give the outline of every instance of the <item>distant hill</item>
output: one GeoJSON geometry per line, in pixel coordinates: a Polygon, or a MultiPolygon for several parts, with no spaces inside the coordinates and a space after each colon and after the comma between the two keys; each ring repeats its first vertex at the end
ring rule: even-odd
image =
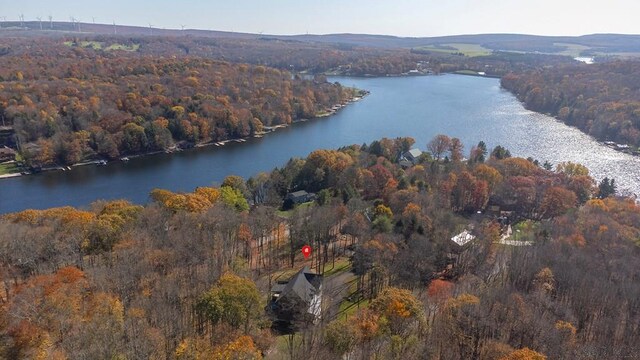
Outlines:
{"type": "Polygon", "coordinates": [[[476,50],[492,51],[531,52],[577,56],[593,56],[610,55],[629,56],[640,55],[640,35],[608,34],[598,34],[579,36],[545,36],[514,34],[491,34],[459,35],[435,37],[402,37],[383,35],[351,34],[303,35],[270,35],[195,29],[163,29],[151,27],[106,24],[36,21],[26,21],[22,23],[16,21],[12,22],[3,22],[0,36],[40,36],[44,34],[52,36],[74,34],[91,34],[145,36],[187,36],[221,38],[256,39],[275,39],[293,41],[340,44],[350,46],[361,46],[381,48],[407,48],[427,52],[466,52],[471,47],[476,50]]]}

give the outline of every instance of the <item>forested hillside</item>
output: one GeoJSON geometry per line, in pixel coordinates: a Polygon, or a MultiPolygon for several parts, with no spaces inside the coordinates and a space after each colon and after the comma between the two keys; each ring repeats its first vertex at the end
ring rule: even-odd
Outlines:
{"type": "Polygon", "coordinates": [[[502,86],[516,95],[531,110],[551,114],[569,125],[575,126],[598,139],[632,145],[636,147],[640,146],[640,61],[615,61],[601,64],[549,67],[522,73],[512,73],[502,79],[502,86]]]}
{"type": "Polygon", "coordinates": [[[470,70],[494,76],[540,67],[544,64],[562,64],[574,61],[567,57],[535,55],[499,54],[471,58],[462,55],[418,53],[403,49],[378,49],[266,39],[217,39],[190,37],[146,37],[90,36],[74,37],[52,36],[47,38],[7,38],[0,47],[0,107],[2,143],[20,151],[20,159],[33,168],[58,165],[69,165],[88,160],[115,159],[121,156],[167,150],[175,146],[190,147],[200,143],[215,142],[259,134],[265,126],[288,124],[295,120],[312,118],[360,94],[355,90],[327,82],[321,73],[376,76],[438,73],[470,70]]]}
{"type": "Polygon", "coordinates": [[[2,281],[0,324],[0,350],[2,358],[82,358],[257,359],[262,358],[335,359],[347,353],[352,358],[502,359],[619,359],[636,355],[640,349],[640,286],[637,279],[640,262],[640,208],[634,201],[613,196],[615,189],[608,180],[596,186],[583,165],[568,163],[540,167],[534,159],[511,158],[501,146],[489,152],[481,141],[464,160],[461,141],[440,135],[428,144],[415,144],[430,149],[412,164],[397,158],[414,145],[413,138],[383,139],[367,145],[315,151],[305,159],[293,159],[281,168],[245,180],[231,175],[217,188],[196,188],[192,194],[153,190],[150,204],[141,207],[124,201],[96,202],[86,209],[62,208],[7,214],[0,221],[0,261],[2,281]],[[281,336],[263,314],[271,284],[306,264],[325,276],[325,285],[345,280],[348,296],[327,291],[322,305],[332,310],[317,324],[299,323],[296,334],[281,336]],[[282,212],[283,198],[293,190],[316,191],[316,201],[282,212]],[[474,237],[461,246],[450,239],[465,230],[474,237]],[[303,260],[299,249],[306,243],[314,248],[311,259],[303,260]]]}
{"type": "Polygon", "coordinates": [[[316,81],[293,78],[291,73],[267,67],[236,64],[194,57],[156,57],[96,52],[90,49],[72,48],[60,44],[57,55],[46,51],[16,56],[0,57],[0,111],[3,117],[3,124],[13,126],[24,157],[31,165],[70,164],[97,157],[113,159],[121,155],[168,149],[179,141],[191,144],[250,136],[263,131],[263,126],[290,124],[293,120],[313,117],[337,104],[345,103],[357,93],[353,90],[321,80],[316,81]]]}

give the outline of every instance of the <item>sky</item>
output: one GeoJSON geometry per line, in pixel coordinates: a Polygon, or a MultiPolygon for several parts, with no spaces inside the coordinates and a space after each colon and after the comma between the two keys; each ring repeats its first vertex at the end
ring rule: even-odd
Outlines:
{"type": "Polygon", "coordinates": [[[183,24],[186,28],[286,35],[291,34],[318,34],[341,33],[380,34],[413,37],[490,33],[516,33],[542,35],[580,35],[598,33],[640,34],[640,1],[622,0],[456,0],[228,0],[53,0],[0,0],[0,20],[18,20],[20,14],[24,14],[25,20],[47,19],[51,15],[54,21],[69,21],[71,15],[83,22],[112,23],[155,27],[180,29],[183,24]]]}

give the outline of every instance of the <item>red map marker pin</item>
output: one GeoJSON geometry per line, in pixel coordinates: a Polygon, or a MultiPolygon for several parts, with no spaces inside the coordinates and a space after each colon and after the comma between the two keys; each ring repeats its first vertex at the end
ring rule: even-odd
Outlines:
{"type": "Polygon", "coordinates": [[[302,247],[302,252],[305,259],[306,259],[310,256],[312,249],[309,245],[306,245],[302,247]]]}

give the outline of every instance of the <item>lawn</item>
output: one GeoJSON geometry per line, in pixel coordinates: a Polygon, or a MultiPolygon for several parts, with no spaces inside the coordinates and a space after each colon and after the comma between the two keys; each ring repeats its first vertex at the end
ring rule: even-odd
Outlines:
{"type": "Polygon", "coordinates": [[[353,302],[346,299],[340,304],[340,308],[338,314],[338,318],[349,317],[355,314],[359,309],[363,309],[367,307],[370,301],[369,299],[361,299],[359,305],[355,298],[353,302]]]}
{"type": "Polygon", "coordinates": [[[310,201],[310,202],[303,203],[296,206],[292,209],[285,211],[277,210],[276,213],[277,216],[288,219],[292,216],[294,210],[297,209],[302,209],[311,207],[314,203],[314,201],[310,201]]]}
{"type": "MultiPolygon", "coordinates": [[[[325,271],[323,275],[325,278],[345,271],[349,271],[351,268],[351,263],[348,258],[344,257],[336,259],[335,266],[325,271]]],[[[330,267],[332,262],[328,262],[330,263],[327,263],[326,267],[330,267]]]]}
{"type": "Polygon", "coordinates": [[[3,175],[15,173],[19,173],[20,169],[17,167],[15,163],[6,163],[4,164],[0,164],[0,175],[3,175]]]}
{"type": "Polygon", "coordinates": [[[299,334],[295,334],[291,340],[290,335],[281,335],[276,337],[276,342],[274,346],[271,350],[265,357],[266,360],[280,360],[291,359],[290,354],[289,343],[292,339],[293,343],[294,353],[298,354],[302,345],[302,338],[299,334]]]}

